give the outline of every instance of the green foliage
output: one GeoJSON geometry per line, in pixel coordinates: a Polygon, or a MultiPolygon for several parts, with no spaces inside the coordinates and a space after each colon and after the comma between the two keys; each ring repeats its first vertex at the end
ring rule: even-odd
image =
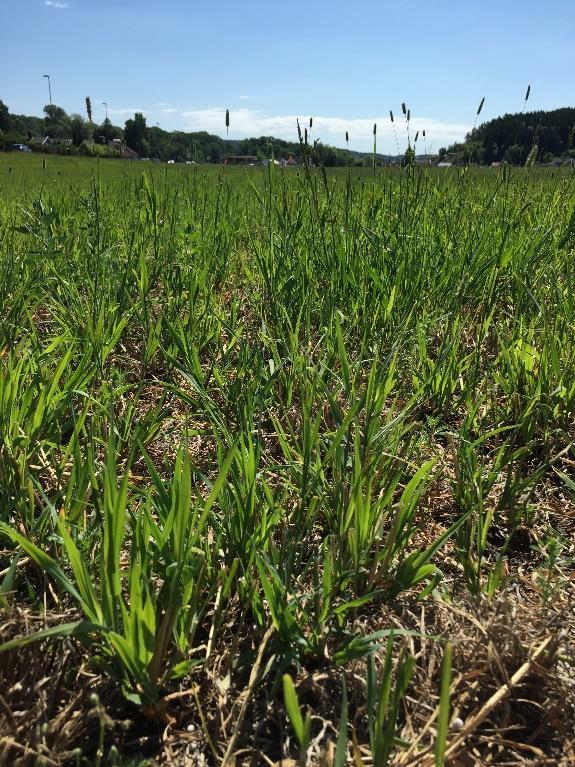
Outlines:
{"type": "MultiPolygon", "coordinates": [[[[121,683],[128,699],[148,705],[157,702],[162,683],[173,675],[181,675],[195,665],[194,659],[177,662],[176,650],[181,654],[193,649],[193,627],[205,606],[202,601],[212,593],[204,588],[213,557],[205,533],[210,512],[225,479],[231,459],[226,460],[207,500],[193,504],[189,461],[182,451],[177,456],[173,481],[166,487],[152,469],[157,496],[147,495],[131,525],[132,535],[128,568],[124,569],[122,562],[127,524],[127,499],[129,472],[118,478],[115,460],[116,446],[113,440],[108,447],[101,488],[102,501],[98,508],[102,529],[98,577],[92,578],[90,560],[79,547],[74,533],[55,509],[51,509],[61,542],[61,560],[67,561],[72,572],[70,579],[61,564],[6,524],[0,529],[10,538],[65,591],[74,599],[86,618],[86,622],[58,627],[48,635],[65,635],[94,632],[103,653],[111,658],[113,664],[109,668],[121,683]],[[154,573],[161,576],[161,586],[152,587],[154,573]]],[[[40,640],[48,636],[44,630],[33,638],[40,640]]],[[[10,649],[13,644],[4,645],[4,650],[10,649]]]]}
{"type": "Polygon", "coordinates": [[[0,99],[0,132],[8,132],[11,126],[11,118],[8,106],[0,99]]]}
{"type": "Polygon", "coordinates": [[[373,655],[368,656],[367,669],[367,707],[368,727],[373,763],[385,767],[389,762],[396,739],[396,730],[402,699],[406,692],[415,666],[415,659],[404,650],[400,655],[395,669],[392,669],[394,636],[393,632],[389,637],[382,667],[379,673],[373,655]]]}
{"type": "MultiPolygon", "coordinates": [[[[403,744],[399,737],[416,659],[400,646],[389,616],[406,599],[455,598],[458,592],[490,598],[513,576],[504,562],[521,535],[540,519],[536,493],[544,482],[572,494],[573,424],[575,413],[575,284],[571,177],[532,167],[491,171],[356,170],[305,167],[299,174],[273,166],[252,169],[180,167],[12,156],[0,159],[0,181],[6,193],[0,216],[0,598],[3,608],[25,601],[30,611],[74,609],[74,620],[7,642],[3,651],[60,635],[85,644],[87,660],[137,704],[161,717],[162,697],[181,680],[189,690],[236,630],[226,672],[239,676],[257,660],[266,700],[283,702],[303,761],[312,742],[313,717],[286,672],[332,674],[342,695],[335,762],[342,765],[357,724],[350,712],[363,706],[365,735],[376,764],[388,764],[403,744]],[[366,685],[343,686],[344,674],[366,660],[366,685]],[[444,546],[450,546],[449,577],[443,579],[444,546]]],[[[547,602],[561,585],[560,565],[568,554],[563,538],[554,534],[540,545],[539,586],[547,602]]],[[[441,760],[449,711],[450,655],[446,648],[442,677],[436,759],[441,760]]]]}
{"type": "Polygon", "coordinates": [[[127,146],[140,154],[141,156],[147,154],[146,129],[146,119],[142,113],[136,112],[133,119],[128,119],[125,124],[124,133],[124,140],[127,146]]]}
{"type": "Polygon", "coordinates": [[[441,671],[441,682],[439,706],[436,743],[435,744],[435,763],[436,767],[443,767],[449,722],[450,704],[450,689],[452,674],[452,657],[453,649],[451,643],[447,642],[445,646],[443,655],[441,671]]]}
{"type": "Polygon", "coordinates": [[[288,674],[283,674],[283,687],[284,703],[286,711],[300,747],[300,754],[299,763],[303,767],[307,764],[307,752],[311,738],[311,717],[307,711],[303,716],[300,706],[294,684],[291,678],[288,674]]]}
{"type": "Polygon", "coordinates": [[[463,150],[474,153],[476,161],[487,163],[505,160],[514,165],[523,164],[534,146],[538,147],[539,156],[566,156],[572,145],[572,128],[575,118],[575,108],[563,108],[549,111],[538,111],[526,113],[508,114],[496,118],[473,129],[467,137],[463,150]]]}
{"type": "MultiPolygon", "coordinates": [[[[93,120],[91,99],[86,97],[87,122],[79,115],[69,115],[58,105],[46,105],[44,119],[20,115],[10,115],[8,107],[0,101],[0,131],[3,141],[24,142],[48,135],[53,139],[61,142],[70,139],[74,146],[80,146],[85,139],[93,140],[97,143],[90,147],[90,154],[103,154],[96,147],[115,138],[120,138],[142,157],[164,160],[173,159],[178,162],[221,163],[227,155],[252,155],[261,161],[269,159],[273,154],[277,159],[300,158],[300,143],[267,136],[237,140],[224,139],[206,132],[167,131],[157,126],[147,126],[145,118],[140,112],[127,120],[123,129],[113,125],[107,117],[99,126],[93,120]]],[[[361,163],[363,155],[323,144],[318,140],[313,147],[313,163],[327,167],[341,167],[361,163]]],[[[49,147],[44,146],[42,151],[48,151],[49,147]]]]}

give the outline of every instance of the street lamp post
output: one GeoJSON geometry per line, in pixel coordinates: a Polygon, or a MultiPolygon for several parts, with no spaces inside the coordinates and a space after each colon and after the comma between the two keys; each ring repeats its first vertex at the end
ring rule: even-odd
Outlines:
{"type": "Polygon", "coordinates": [[[50,80],[50,76],[49,74],[45,74],[42,76],[48,80],[49,97],[49,101],[50,105],[52,105],[51,86],[50,80]]]}

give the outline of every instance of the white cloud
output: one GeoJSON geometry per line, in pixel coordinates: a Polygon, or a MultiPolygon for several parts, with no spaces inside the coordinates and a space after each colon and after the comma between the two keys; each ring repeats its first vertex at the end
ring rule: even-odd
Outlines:
{"type": "Polygon", "coordinates": [[[140,112],[145,114],[147,110],[143,108],[139,107],[125,108],[112,108],[108,107],[108,115],[116,115],[120,116],[125,115],[131,115],[133,116],[136,112],[140,112]]]}
{"type": "Polygon", "coordinates": [[[240,95],[239,98],[241,100],[249,100],[250,98],[250,96],[248,95],[240,95]]]}
{"type": "Polygon", "coordinates": [[[44,4],[49,7],[51,7],[57,9],[65,9],[69,8],[69,7],[68,3],[64,2],[59,1],[61,0],[44,0],[44,4]]]}
{"type": "Polygon", "coordinates": [[[135,112],[140,112],[146,115],[161,115],[159,114],[169,115],[179,113],[180,109],[168,106],[167,102],[163,102],[163,105],[160,109],[157,103],[154,108],[142,107],[135,107],[124,108],[108,107],[108,111],[109,115],[115,115],[119,116],[128,115],[133,116],[135,112]]]}
{"type": "MultiPolygon", "coordinates": [[[[345,147],[345,134],[348,130],[350,148],[361,151],[370,151],[373,145],[373,124],[377,122],[377,146],[379,152],[393,154],[405,151],[407,140],[405,120],[401,114],[395,117],[395,126],[398,144],[395,138],[393,127],[388,114],[384,116],[364,118],[358,117],[349,119],[337,116],[313,116],[313,129],[311,133],[311,140],[319,139],[326,144],[345,147]]],[[[206,131],[225,137],[225,107],[220,107],[192,110],[182,110],[163,102],[156,102],[154,107],[107,108],[110,118],[124,119],[133,117],[134,113],[141,112],[147,117],[150,125],[155,124],[159,119],[161,127],[189,131],[206,131]]],[[[230,110],[230,137],[255,137],[266,135],[293,141],[298,141],[297,128],[298,114],[274,115],[246,107],[230,110]]],[[[410,122],[410,135],[412,143],[416,132],[420,133],[417,148],[417,152],[431,151],[463,139],[472,126],[468,124],[445,122],[425,117],[413,117],[410,122]],[[426,139],[421,135],[426,130],[426,139]]],[[[309,115],[298,116],[302,130],[309,125],[309,115]]]]}
{"type": "MultiPolygon", "coordinates": [[[[314,116],[313,121],[312,140],[318,138],[327,144],[345,145],[345,132],[349,131],[350,147],[368,147],[372,145],[374,121],[377,124],[378,147],[383,151],[396,151],[396,147],[393,126],[388,116],[371,118],[354,118],[350,119],[334,116],[314,116]]],[[[308,125],[309,116],[287,115],[267,115],[260,111],[246,108],[230,111],[230,131],[236,135],[253,136],[270,135],[291,140],[297,140],[297,124],[298,116],[302,130],[308,125]]],[[[433,141],[435,148],[462,139],[472,126],[468,124],[451,123],[420,117],[413,117],[410,123],[410,133],[412,140],[416,132],[420,130],[419,151],[424,150],[422,131],[426,131],[426,143],[428,148],[433,141]]],[[[225,108],[216,107],[207,109],[182,111],[186,130],[205,130],[223,135],[225,126],[225,108]]],[[[404,149],[407,142],[404,119],[396,118],[395,126],[400,148],[404,149]]]]}

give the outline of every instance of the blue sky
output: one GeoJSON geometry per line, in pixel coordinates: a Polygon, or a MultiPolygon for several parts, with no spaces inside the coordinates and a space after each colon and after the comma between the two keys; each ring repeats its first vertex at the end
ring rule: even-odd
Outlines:
{"type": "Polygon", "coordinates": [[[406,144],[400,104],[405,101],[411,110],[414,130],[426,128],[426,144],[436,149],[462,137],[473,123],[480,99],[486,98],[481,120],[521,108],[528,83],[532,88],[528,106],[533,109],[575,106],[573,79],[575,68],[575,0],[556,0],[552,4],[533,0],[412,0],[408,2],[316,0],[303,5],[251,0],[245,3],[141,0],[20,0],[3,6],[0,24],[0,96],[14,113],[40,114],[49,97],[44,73],[51,75],[53,101],[70,113],[84,113],[84,97],[91,96],[95,121],[103,120],[106,100],[110,119],[120,126],[137,110],[145,113],[149,126],[158,123],[165,129],[207,130],[225,136],[224,113],[230,108],[230,137],[271,134],[287,138],[296,138],[295,117],[314,118],[313,137],[343,147],[348,129],[351,147],[362,150],[371,148],[373,121],[378,122],[378,150],[396,151],[388,109],[395,111],[400,147],[406,144]]]}

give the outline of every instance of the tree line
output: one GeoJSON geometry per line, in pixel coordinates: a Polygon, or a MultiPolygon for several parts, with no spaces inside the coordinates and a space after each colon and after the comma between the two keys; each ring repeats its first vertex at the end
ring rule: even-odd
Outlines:
{"type": "Polygon", "coordinates": [[[8,106],[0,99],[0,142],[5,144],[16,143],[28,143],[34,140],[48,136],[56,143],[70,143],[74,147],[79,147],[87,140],[95,140],[103,145],[114,138],[121,138],[124,130],[112,124],[108,118],[100,124],[93,123],[91,119],[87,120],[80,114],[67,114],[65,110],[58,105],[48,104],[43,109],[44,117],[21,115],[10,113],[8,106]]]}
{"type": "MultiPolygon", "coordinates": [[[[45,105],[43,117],[39,117],[11,114],[7,105],[0,100],[0,143],[7,145],[14,143],[30,143],[35,138],[50,137],[55,144],[68,153],[90,153],[92,146],[105,148],[111,139],[120,139],[141,157],[148,157],[152,159],[217,163],[222,163],[227,155],[251,155],[260,160],[293,156],[300,159],[301,149],[299,142],[291,142],[272,137],[251,138],[240,140],[224,139],[204,131],[193,132],[167,131],[157,126],[149,126],[144,115],[138,112],[126,121],[123,128],[115,125],[107,118],[101,123],[93,122],[90,98],[86,98],[87,120],[80,114],[68,114],[59,105],[45,105]]],[[[373,155],[348,151],[313,141],[307,151],[312,162],[330,167],[371,164],[373,155]]]]}
{"type": "Polygon", "coordinates": [[[467,135],[464,143],[454,144],[446,151],[450,154],[459,155],[463,160],[480,164],[490,164],[494,162],[507,162],[514,165],[525,164],[530,155],[540,162],[550,162],[554,157],[575,158],[575,108],[561,108],[550,111],[537,111],[525,113],[506,114],[478,126],[467,135]]]}
{"type": "MultiPolygon", "coordinates": [[[[93,122],[91,102],[86,98],[86,119],[80,114],[68,114],[59,105],[45,105],[43,117],[11,114],[7,105],[0,99],[0,144],[29,143],[35,138],[48,136],[67,153],[112,153],[107,144],[113,139],[121,139],[140,156],[152,159],[220,163],[229,155],[237,154],[254,156],[259,160],[292,156],[301,161],[301,147],[298,141],[291,142],[272,137],[247,138],[242,140],[224,139],[207,132],[166,131],[158,126],[148,126],[144,115],[138,112],[120,128],[107,119],[100,123],[93,122]]],[[[464,141],[439,150],[440,158],[446,154],[465,163],[490,164],[494,162],[507,162],[511,164],[524,164],[530,156],[540,162],[547,162],[556,157],[575,158],[575,108],[563,108],[558,110],[508,114],[482,124],[471,131],[464,141]]],[[[314,141],[310,138],[307,156],[312,163],[328,167],[372,165],[373,153],[352,152],[314,141]]],[[[376,163],[381,164],[397,162],[398,158],[377,154],[376,163]]]]}

